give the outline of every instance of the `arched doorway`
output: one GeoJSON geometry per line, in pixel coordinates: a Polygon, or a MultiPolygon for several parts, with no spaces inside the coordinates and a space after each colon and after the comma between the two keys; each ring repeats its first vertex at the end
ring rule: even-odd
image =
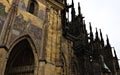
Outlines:
{"type": "Polygon", "coordinates": [[[9,55],[9,56],[6,66],[5,75],[34,75],[34,67],[35,61],[34,56],[31,45],[29,43],[27,39],[25,39],[21,41],[14,46],[11,51],[9,55]]]}

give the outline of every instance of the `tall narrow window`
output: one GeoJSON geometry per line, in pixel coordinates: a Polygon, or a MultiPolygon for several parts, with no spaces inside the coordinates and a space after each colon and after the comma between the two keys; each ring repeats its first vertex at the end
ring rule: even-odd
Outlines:
{"type": "Polygon", "coordinates": [[[37,0],[30,0],[28,4],[28,12],[30,12],[32,14],[37,15],[38,9],[38,5],[36,1],[37,0]]]}
{"type": "Polygon", "coordinates": [[[29,12],[32,14],[34,14],[35,8],[34,2],[31,2],[30,5],[29,12]]]}

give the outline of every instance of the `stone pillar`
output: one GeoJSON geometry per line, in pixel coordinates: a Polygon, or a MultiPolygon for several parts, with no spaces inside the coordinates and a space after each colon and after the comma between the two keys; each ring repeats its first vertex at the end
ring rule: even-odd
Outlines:
{"type": "Polygon", "coordinates": [[[7,52],[5,48],[0,48],[0,75],[4,75],[6,65],[7,59],[7,52]]]}
{"type": "Polygon", "coordinates": [[[56,75],[61,75],[61,66],[57,67],[56,68],[56,75]]]}
{"type": "Polygon", "coordinates": [[[46,61],[48,62],[52,62],[52,49],[53,51],[52,47],[53,49],[52,45],[53,41],[53,36],[52,38],[53,34],[52,26],[53,24],[53,9],[51,8],[49,13],[49,17],[48,20],[49,18],[48,29],[47,35],[46,38],[47,36],[46,43],[46,61]]]}
{"type": "Polygon", "coordinates": [[[45,75],[45,61],[40,61],[42,62],[39,62],[38,68],[39,66],[38,71],[38,75],[45,75]]]}

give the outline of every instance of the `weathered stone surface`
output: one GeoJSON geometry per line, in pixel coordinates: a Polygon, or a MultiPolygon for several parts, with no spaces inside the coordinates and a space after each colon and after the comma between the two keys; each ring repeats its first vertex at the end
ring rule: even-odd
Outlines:
{"type": "MultiPolygon", "coordinates": [[[[88,34],[83,17],[80,11],[80,5],[79,8],[79,15],[75,15],[74,5],[73,1],[71,6],[66,5],[65,0],[0,0],[0,53],[0,75],[19,75],[17,74],[24,75],[114,75],[118,72],[115,68],[115,64],[113,59],[106,59],[109,57],[113,58],[110,45],[106,45],[106,46],[101,45],[101,39],[100,41],[98,37],[94,40],[92,32],[92,28],[90,28],[91,32],[89,37],[88,34]],[[72,12],[72,21],[68,22],[70,21],[66,18],[66,12],[68,13],[69,8],[71,8],[72,12]],[[102,64],[106,64],[108,68],[109,68],[108,70],[102,71],[106,68],[102,64]],[[106,51],[102,54],[100,53],[99,49],[104,50],[106,51]],[[110,69],[111,72],[107,73],[109,69],[110,69]],[[109,60],[109,63],[105,62],[109,60]]],[[[109,40],[106,42],[109,44],[109,40]]],[[[97,36],[97,31],[96,34],[97,36]]],[[[103,41],[102,44],[104,43],[103,41]]]]}

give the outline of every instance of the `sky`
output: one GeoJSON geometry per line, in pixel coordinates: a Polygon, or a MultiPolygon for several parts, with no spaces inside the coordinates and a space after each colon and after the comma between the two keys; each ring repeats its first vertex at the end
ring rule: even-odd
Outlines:
{"type": "MultiPolygon", "coordinates": [[[[97,28],[102,30],[103,35],[105,43],[106,43],[106,34],[108,35],[110,42],[111,46],[115,48],[118,58],[120,59],[120,3],[119,5],[120,1],[120,0],[74,0],[76,10],[76,14],[77,14],[78,2],[80,2],[81,9],[82,13],[85,18],[86,23],[88,31],[89,33],[89,22],[91,22],[93,29],[94,34],[95,33],[95,29],[97,26],[97,28]]],[[[70,5],[71,3],[71,1],[73,0],[67,0],[70,5]]]]}

